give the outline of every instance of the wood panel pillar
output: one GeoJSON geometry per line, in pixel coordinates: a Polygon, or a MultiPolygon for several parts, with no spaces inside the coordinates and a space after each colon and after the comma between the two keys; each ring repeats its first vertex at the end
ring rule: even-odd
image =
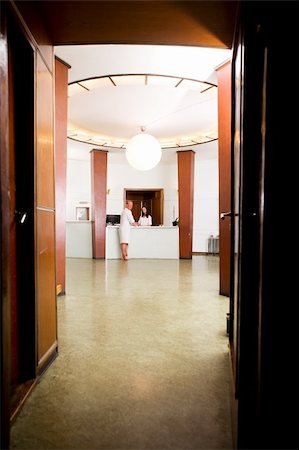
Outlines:
{"type": "MultiPolygon", "coordinates": [[[[231,211],[231,62],[229,61],[217,69],[218,87],[218,147],[219,169],[219,213],[231,211]]],[[[231,227],[231,218],[227,216],[224,220],[220,220],[219,229],[219,246],[220,268],[220,295],[230,296],[230,257],[231,239],[230,235],[231,227]]]]}
{"type": "Polygon", "coordinates": [[[67,106],[68,84],[68,69],[71,67],[63,61],[56,57],[55,60],[55,189],[56,223],[56,275],[57,293],[65,294],[65,285],[66,233],[66,175],[67,153],[67,106]]]}
{"type": "Polygon", "coordinates": [[[181,151],[177,152],[178,158],[178,175],[179,207],[179,251],[181,259],[192,259],[192,248],[193,226],[193,211],[194,189],[194,161],[195,153],[191,149],[186,151],[181,151]]]}
{"type": "Polygon", "coordinates": [[[95,149],[90,152],[91,154],[91,188],[92,210],[92,234],[93,258],[98,259],[105,259],[106,233],[106,206],[107,184],[107,152],[95,149]]]}

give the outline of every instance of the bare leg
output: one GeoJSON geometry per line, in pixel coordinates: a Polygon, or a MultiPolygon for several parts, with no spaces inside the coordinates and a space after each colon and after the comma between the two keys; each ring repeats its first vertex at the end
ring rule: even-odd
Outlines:
{"type": "Polygon", "coordinates": [[[121,251],[123,260],[127,260],[128,258],[128,244],[124,243],[121,243],[121,251]]]}

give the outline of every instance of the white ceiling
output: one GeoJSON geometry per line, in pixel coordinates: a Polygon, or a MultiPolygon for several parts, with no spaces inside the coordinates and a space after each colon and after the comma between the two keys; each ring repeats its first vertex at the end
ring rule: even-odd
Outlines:
{"type": "Polygon", "coordinates": [[[212,88],[202,93],[203,84],[195,83],[199,87],[196,91],[185,86],[186,82],[182,82],[175,88],[176,81],[185,78],[217,84],[215,68],[230,58],[231,50],[206,49],[197,47],[148,46],[132,45],[90,45],[86,46],[65,46],[55,47],[55,54],[71,66],[69,70],[69,83],[100,77],[129,74],[151,74],[177,77],[177,80],[159,77],[157,85],[145,85],[145,77],[114,77],[116,87],[107,78],[103,86],[88,90],[79,88],[77,93],[69,96],[68,107],[69,135],[75,138],[81,134],[81,140],[87,141],[96,137],[105,139],[109,146],[125,142],[139,132],[141,126],[146,127],[146,132],[155,136],[161,143],[172,140],[182,145],[184,138],[195,138],[209,133],[214,139],[217,134],[217,88],[212,88]],[[172,80],[172,86],[161,86],[161,81],[172,80]]]}

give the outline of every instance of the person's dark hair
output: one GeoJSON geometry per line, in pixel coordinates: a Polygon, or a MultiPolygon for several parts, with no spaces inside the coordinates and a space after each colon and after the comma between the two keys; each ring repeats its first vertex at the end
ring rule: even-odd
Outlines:
{"type": "Polygon", "coordinates": [[[143,209],[141,210],[142,216],[143,217],[148,217],[149,215],[148,211],[146,207],[141,207],[146,209],[146,213],[144,213],[143,209]]]}

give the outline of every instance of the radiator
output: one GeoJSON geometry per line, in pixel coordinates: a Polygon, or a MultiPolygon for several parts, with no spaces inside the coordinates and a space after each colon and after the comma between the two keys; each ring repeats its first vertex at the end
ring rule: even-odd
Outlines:
{"type": "Polygon", "coordinates": [[[208,239],[208,254],[212,254],[214,255],[219,253],[219,236],[215,237],[212,234],[208,239]]]}

